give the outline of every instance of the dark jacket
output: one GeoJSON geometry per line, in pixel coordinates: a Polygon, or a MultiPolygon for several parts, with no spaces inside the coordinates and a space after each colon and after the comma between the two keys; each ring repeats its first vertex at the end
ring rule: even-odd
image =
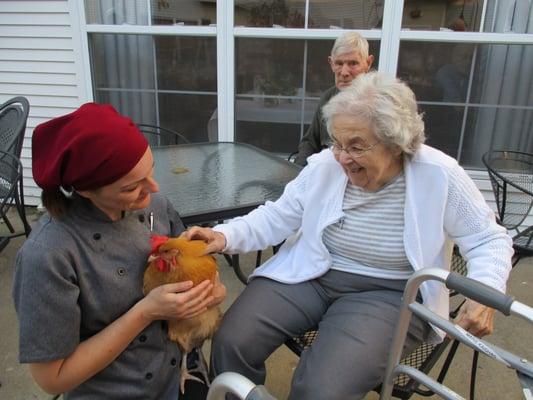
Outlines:
{"type": "Polygon", "coordinates": [[[338,93],[338,89],[334,86],[324,92],[320,99],[320,101],[316,110],[311,124],[301,141],[298,147],[298,153],[294,163],[304,166],[307,164],[307,158],[312,154],[320,152],[322,149],[327,148],[330,141],[330,138],[323,120],[322,119],[322,108],[334,95],[338,93]]]}

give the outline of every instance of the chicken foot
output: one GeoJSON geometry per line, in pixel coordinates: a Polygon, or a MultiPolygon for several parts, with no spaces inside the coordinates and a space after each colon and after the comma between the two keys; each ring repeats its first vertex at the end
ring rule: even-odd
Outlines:
{"type": "Polygon", "coordinates": [[[205,383],[209,388],[210,383],[207,372],[207,364],[204,356],[203,355],[202,351],[199,351],[199,364],[197,367],[190,370],[187,367],[187,353],[182,356],[182,360],[180,370],[180,390],[183,395],[185,391],[185,380],[192,380],[197,381],[201,383],[205,383]],[[192,372],[200,372],[205,380],[205,382],[201,379],[193,375],[192,376],[192,372]]]}

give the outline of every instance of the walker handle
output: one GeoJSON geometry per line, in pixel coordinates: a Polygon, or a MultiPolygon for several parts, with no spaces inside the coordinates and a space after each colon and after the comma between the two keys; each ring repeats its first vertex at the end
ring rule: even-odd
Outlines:
{"type": "Polygon", "coordinates": [[[508,317],[511,313],[511,306],[514,301],[514,298],[498,291],[478,281],[461,275],[451,271],[446,280],[446,286],[450,289],[454,290],[475,301],[497,310],[498,310],[508,317]]]}

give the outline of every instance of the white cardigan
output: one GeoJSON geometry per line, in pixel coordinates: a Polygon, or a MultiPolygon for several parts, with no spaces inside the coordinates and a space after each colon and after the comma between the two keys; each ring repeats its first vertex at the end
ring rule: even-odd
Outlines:
{"type": "MultiPolygon", "coordinates": [[[[468,265],[468,276],[504,292],[511,267],[512,241],[505,229],[496,223],[493,211],[489,208],[474,183],[454,159],[431,147],[423,145],[413,157],[405,157],[404,167],[406,183],[404,246],[407,257],[415,271],[429,266],[449,270],[453,240],[457,244],[468,265]]],[[[308,164],[293,181],[287,185],[282,196],[275,202],[269,202],[246,215],[213,228],[225,235],[227,242],[226,253],[240,253],[263,249],[287,239],[277,254],[268,260],[254,272],[253,277],[262,276],[286,283],[296,283],[322,276],[331,267],[331,258],[322,240],[324,228],[343,217],[342,205],[343,197],[348,178],[328,148],[308,159],[308,164]]],[[[420,288],[424,304],[446,319],[449,312],[449,295],[445,286],[435,281],[426,281],[420,288]]]]}

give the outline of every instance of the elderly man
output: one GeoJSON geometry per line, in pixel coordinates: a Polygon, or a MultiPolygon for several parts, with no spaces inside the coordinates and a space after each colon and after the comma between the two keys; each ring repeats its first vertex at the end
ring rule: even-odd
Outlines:
{"type": "Polygon", "coordinates": [[[332,97],[345,87],[349,86],[354,78],[360,74],[368,72],[371,68],[374,57],[369,54],[369,46],[367,40],[359,34],[355,32],[348,32],[337,38],[335,42],[328,60],[335,77],[335,86],[331,87],[321,96],[320,101],[310,126],[300,143],[298,149],[298,154],[295,162],[300,165],[305,166],[310,155],[318,152],[327,147],[329,142],[329,136],[326,127],[323,122],[321,109],[329,100],[332,97]]]}

